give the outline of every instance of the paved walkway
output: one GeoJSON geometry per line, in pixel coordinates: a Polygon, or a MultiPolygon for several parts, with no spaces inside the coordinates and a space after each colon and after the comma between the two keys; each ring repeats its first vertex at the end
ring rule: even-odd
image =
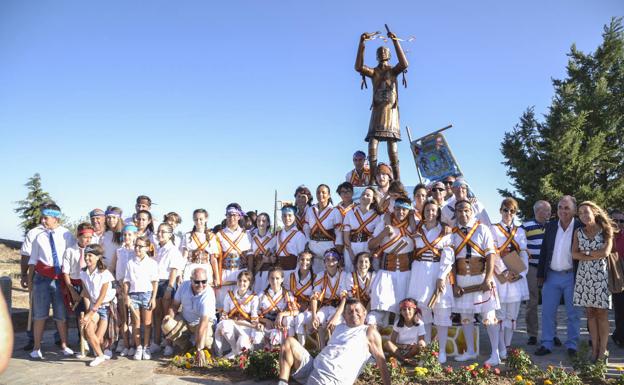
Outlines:
{"type": "MultiPolygon", "coordinates": [[[[21,349],[26,343],[25,333],[19,333],[16,337],[14,353],[7,371],[0,376],[0,384],[24,385],[39,384],[93,384],[91,383],[124,385],[137,384],[187,384],[191,383],[214,384],[223,384],[223,381],[209,381],[204,378],[187,376],[175,376],[155,373],[153,369],[165,364],[166,360],[161,360],[157,354],[152,361],[136,361],[118,356],[96,368],[87,367],[89,359],[81,360],[70,358],[59,357],[58,350],[53,343],[53,331],[47,330],[44,339],[44,351],[45,361],[33,361],[29,359],[28,354],[21,349]]],[[[549,365],[557,365],[570,366],[566,349],[563,345],[554,349],[553,353],[544,357],[533,357],[535,361],[544,368],[549,365]]],[[[518,325],[518,329],[514,336],[513,345],[524,349],[531,354],[536,350],[537,346],[526,346],[527,340],[523,309],[521,310],[518,325]]],[[[610,362],[610,372],[614,372],[615,366],[624,366],[624,349],[617,348],[610,340],[609,349],[611,353],[610,362]]],[[[489,342],[486,331],[481,327],[481,341],[479,362],[486,360],[490,353],[489,342]]],[[[565,342],[565,309],[560,305],[558,316],[558,336],[565,342]]],[[[245,381],[238,384],[245,385],[260,385],[272,383],[268,381],[263,382],[245,381]]],[[[588,334],[586,328],[581,327],[581,339],[587,342],[588,334]]],[[[76,329],[72,329],[70,335],[70,341],[77,341],[76,329]]],[[[583,317],[580,325],[587,325],[583,317]]],[[[450,359],[449,364],[455,365],[450,359]]],[[[611,323],[613,316],[611,311],[611,323]]]]}

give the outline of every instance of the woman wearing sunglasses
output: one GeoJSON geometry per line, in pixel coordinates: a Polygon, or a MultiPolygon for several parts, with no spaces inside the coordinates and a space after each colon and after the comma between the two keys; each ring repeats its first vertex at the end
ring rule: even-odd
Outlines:
{"type": "MultiPolygon", "coordinates": [[[[500,257],[496,265],[496,285],[500,302],[500,309],[495,312],[500,326],[498,349],[499,359],[505,359],[507,355],[507,349],[511,343],[521,302],[529,299],[529,294],[526,276],[528,265],[527,242],[526,234],[523,228],[515,225],[514,219],[519,207],[515,199],[506,198],[501,203],[500,212],[502,218],[500,222],[491,226],[492,232],[497,253],[500,257]],[[526,267],[523,271],[519,272],[508,269],[505,262],[506,258],[512,258],[511,253],[517,253],[526,267]]],[[[494,359],[490,364],[494,365],[498,364],[493,354],[494,359]]],[[[497,348],[492,346],[493,351],[497,348]]]]}

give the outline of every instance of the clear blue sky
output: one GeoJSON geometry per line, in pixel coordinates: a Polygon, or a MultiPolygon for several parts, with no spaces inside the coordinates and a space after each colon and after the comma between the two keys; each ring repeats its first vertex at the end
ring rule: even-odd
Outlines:
{"type": "MultiPolygon", "coordinates": [[[[191,211],[202,206],[211,213],[210,225],[222,220],[226,203],[237,201],[246,209],[272,210],[274,189],[283,198],[290,198],[296,186],[328,183],[334,189],[351,167],[351,154],[357,149],[367,149],[363,140],[369,121],[370,90],[360,91],[360,76],[353,69],[359,34],[382,29],[386,22],[399,37],[416,36],[414,42],[404,44],[410,64],[407,89],[400,89],[401,125],[409,125],[416,136],[453,123],[446,136],[463,170],[478,196],[495,212],[500,199],[495,188],[509,187],[499,148],[504,132],[511,130],[526,107],[534,105],[540,114],[545,112],[553,93],[550,79],[563,77],[569,49],[573,42],[583,51],[593,51],[601,40],[602,26],[624,12],[623,1],[528,1],[430,2],[312,1],[306,2],[110,1],[102,2],[4,0],[0,5],[0,156],[3,167],[0,195],[0,238],[21,238],[14,202],[27,195],[23,183],[37,171],[42,175],[44,186],[72,219],[84,216],[91,208],[117,204],[129,213],[138,194],[147,194],[158,204],[152,208],[157,216],[174,209],[184,217],[183,230],[191,226],[191,211]]],[[[404,184],[415,184],[417,176],[406,139],[399,146],[404,184]]],[[[380,43],[377,39],[369,44],[365,62],[375,65],[374,50],[380,43]]]]}

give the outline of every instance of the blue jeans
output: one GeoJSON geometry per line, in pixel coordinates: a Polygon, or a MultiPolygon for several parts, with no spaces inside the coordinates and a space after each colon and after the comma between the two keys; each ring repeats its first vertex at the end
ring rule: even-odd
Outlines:
{"type": "Polygon", "coordinates": [[[576,350],[580,334],[580,319],[578,309],[573,304],[573,298],[575,279],[573,271],[565,273],[554,271],[549,269],[542,290],[542,337],[541,344],[549,350],[553,349],[553,340],[555,336],[557,309],[563,294],[567,317],[567,339],[564,346],[576,350]]]}
{"type": "Polygon", "coordinates": [[[61,291],[61,281],[48,278],[36,273],[33,280],[33,320],[44,320],[48,318],[50,305],[52,305],[53,311],[53,318],[57,321],[66,321],[66,312],[61,291]]]}
{"type": "Polygon", "coordinates": [[[137,310],[141,308],[149,310],[154,310],[149,308],[149,303],[151,298],[152,292],[148,291],[149,292],[143,292],[129,293],[130,300],[130,304],[133,308],[137,310]]]}

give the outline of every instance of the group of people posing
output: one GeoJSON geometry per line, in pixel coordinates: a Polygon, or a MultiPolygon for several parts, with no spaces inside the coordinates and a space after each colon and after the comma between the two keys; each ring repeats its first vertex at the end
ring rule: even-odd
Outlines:
{"type": "MultiPolygon", "coordinates": [[[[281,379],[302,374],[303,364],[309,364],[304,374],[349,381],[372,353],[387,377],[382,351],[408,363],[421,347],[430,342],[434,325],[440,345],[439,361],[445,363],[448,328],[458,314],[468,349],[454,358],[458,361],[477,359],[473,341],[475,314],[479,315],[489,337],[492,352],[486,363],[497,366],[507,356],[522,300],[537,308],[532,281],[569,290],[559,275],[570,273],[574,260],[601,270],[612,245],[615,227],[599,206],[587,201],[578,206],[583,227],[569,225],[578,205],[571,196],[563,197],[558,208],[560,230],[563,226],[564,239],[555,228],[553,250],[541,244],[550,214],[541,213],[528,231],[517,223],[518,202],[506,197],[499,207],[500,220],[495,223],[464,180],[450,177],[427,186],[417,185],[410,196],[387,164],[377,165],[374,188],[365,165],[365,154],[358,151],[354,155],[355,168],[336,189],[341,201],[333,204],[330,187],[322,183],[316,189],[315,200],[307,186],[297,187],[294,202],[281,207],[282,228],[273,232],[269,214],[245,213],[236,202],[226,206],[224,222],[211,229],[207,211],[199,208],[193,212],[193,229],[182,235],[175,235],[181,216],[171,211],[159,225],[152,216],[150,198],[138,196],[134,214],[125,220],[119,207],[91,211],[91,223],[80,224],[75,235],[59,225],[60,209],[51,203],[42,210],[42,225],[28,233],[21,252],[28,267],[23,284],[33,290],[34,341],[31,357],[42,358],[40,337],[52,303],[63,353],[74,353],[67,345],[66,310],[74,310],[96,357],[90,364],[97,365],[111,357],[114,345],[120,355],[146,360],[161,349],[170,356],[186,334],[197,350],[214,349],[215,354],[233,357],[244,350],[273,345],[282,345],[281,379]],[[393,326],[390,339],[382,343],[377,329],[393,326]],[[304,352],[311,345],[323,350],[315,361],[304,352]],[[366,346],[363,354],[346,353],[345,346],[366,346]],[[357,202],[353,202],[354,186],[364,187],[357,202]],[[561,209],[568,209],[571,220],[566,224],[561,209]],[[350,338],[361,339],[351,345],[350,338]]],[[[574,305],[591,308],[596,320],[589,323],[597,357],[605,354],[604,311],[610,307],[609,292],[596,292],[596,275],[588,274],[574,290],[574,305]]],[[[544,331],[541,352],[549,349],[554,336],[544,331]]],[[[569,323],[570,349],[575,348],[574,334],[569,323]]],[[[545,328],[555,321],[544,314],[545,328]]],[[[535,209],[549,204],[540,200],[535,209]]]]}

